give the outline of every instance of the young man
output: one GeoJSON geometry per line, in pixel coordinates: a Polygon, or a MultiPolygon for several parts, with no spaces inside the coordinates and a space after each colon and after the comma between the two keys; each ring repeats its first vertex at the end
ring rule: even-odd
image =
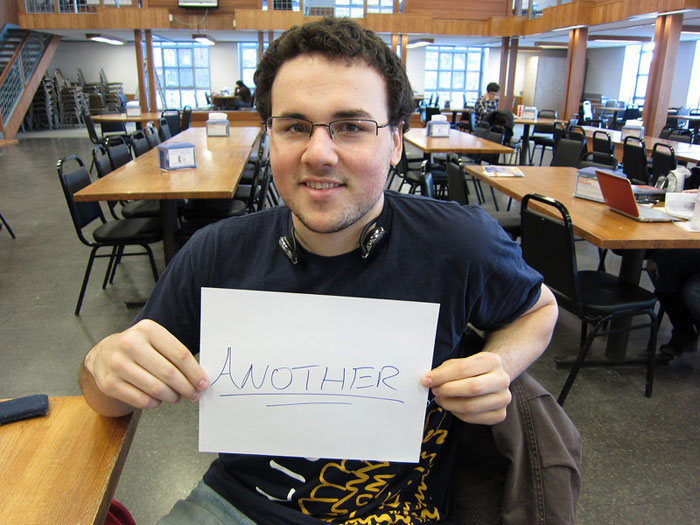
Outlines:
{"type": "Polygon", "coordinates": [[[486,118],[489,113],[498,109],[500,98],[498,95],[500,88],[499,84],[495,82],[491,82],[487,86],[485,94],[479,98],[475,104],[476,121],[478,122],[486,119],[486,118]]]}
{"type": "MultiPolygon", "coordinates": [[[[124,332],[107,337],[90,350],[83,363],[81,382],[85,398],[99,413],[115,416],[185,398],[196,402],[209,381],[193,356],[199,351],[200,290],[203,286],[393,299],[440,303],[433,368],[419,380],[430,389],[421,459],[419,464],[253,456],[221,454],[187,500],[178,502],[162,523],[200,523],[203,515],[214,515],[223,523],[271,523],[314,524],[320,520],[347,523],[451,523],[449,480],[457,444],[449,435],[454,416],[468,422],[488,425],[503,421],[510,398],[509,384],[537,358],[548,344],[557,315],[556,302],[537,274],[523,263],[518,246],[479,207],[467,207],[383,191],[390,167],[400,161],[403,132],[413,109],[412,91],[401,62],[380,38],[351,21],[327,19],[291,29],[270,45],[255,74],[258,109],[269,133],[271,166],[278,190],[287,206],[219,223],[196,234],[169,265],[135,324],[124,332]],[[484,351],[468,357],[459,356],[459,347],[468,322],[490,333],[484,351]]],[[[307,319],[310,332],[315,320],[307,319]]]]}

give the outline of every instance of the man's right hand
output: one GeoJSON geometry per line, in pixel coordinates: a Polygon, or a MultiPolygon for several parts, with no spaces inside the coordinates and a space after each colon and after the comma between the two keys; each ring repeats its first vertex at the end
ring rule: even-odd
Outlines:
{"type": "Polygon", "coordinates": [[[86,401],[98,412],[110,416],[124,415],[136,409],[153,408],[159,406],[162,402],[175,403],[182,397],[195,403],[208,385],[206,374],[192,354],[177,338],[156,322],[144,319],[123,332],[108,336],[90,350],[84,360],[80,381],[86,401]]]}

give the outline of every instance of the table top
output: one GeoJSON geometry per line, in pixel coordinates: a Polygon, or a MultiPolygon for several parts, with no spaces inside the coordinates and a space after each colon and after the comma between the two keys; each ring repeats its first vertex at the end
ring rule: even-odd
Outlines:
{"type": "MultiPolygon", "coordinates": [[[[690,162],[700,163],[700,144],[692,144],[654,137],[648,136],[644,136],[644,140],[647,151],[652,152],[655,143],[669,144],[674,150],[675,155],[677,159],[690,162]]],[[[603,131],[609,134],[613,143],[617,145],[622,144],[622,131],[600,128],[592,126],[581,126],[585,131],[588,139],[592,139],[594,131],[603,131]]]]}
{"type": "Polygon", "coordinates": [[[113,113],[93,115],[90,118],[95,122],[143,122],[158,121],[162,113],[158,112],[143,112],[139,115],[133,115],[129,116],[125,113],[113,113]]]}
{"type": "Polygon", "coordinates": [[[456,130],[451,128],[449,137],[427,137],[427,128],[412,128],[404,134],[405,140],[427,153],[473,153],[496,154],[508,154],[513,152],[512,148],[490,141],[480,138],[474,135],[456,130]]]}
{"type": "Polygon", "coordinates": [[[160,168],[158,148],[154,148],[79,191],[74,196],[76,201],[154,199],[211,198],[232,198],[254,144],[262,131],[260,127],[231,127],[229,137],[208,137],[206,127],[191,127],[169,139],[167,143],[187,142],[195,145],[197,168],[166,170],[160,168]]]}
{"type": "Polygon", "coordinates": [[[560,119],[544,118],[526,118],[514,116],[514,124],[528,125],[537,124],[548,125],[552,125],[556,122],[565,123],[566,121],[560,119]]]}
{"type": "Polygon", "coordinates": [[[74,524],[103,524],[138,422],[138,414],[117,418],[109,418],[99,415],[90,408],[81,396],[49,398],[49,415],[0,426],[0,481],[2,485],[2,503],[0,507],[0,523],[57,523],[74,524]]]}
{"type": "Polygon", "coordinates": [[[571,216],[575,233],[600,248],[613,249],[700,248],[700,233],[689,232],[671,223],[645,223],[636,221],[611,210],[604,204],[579,198],[573,197],[577,168],[559,167],[519,166],[525,177],[487,177],[480,166],[465,165],[465,169],[468,173],[478,177],[502,192],[520,201],[527,193],[537,193],[554,198],[566,206],[571,216]]]}

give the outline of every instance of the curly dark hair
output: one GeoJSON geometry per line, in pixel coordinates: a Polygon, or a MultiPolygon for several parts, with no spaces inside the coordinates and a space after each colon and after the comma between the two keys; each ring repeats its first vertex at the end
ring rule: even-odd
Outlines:
{"type": "Polygon", "coordinates": [[[349,62],[361,60],[381,74],[386,81],[390,125],[396,126],[403,122],[403,130],[407,131],[409,118],[415,107],[411,86],[401,61],[385,42],[373,32],[348,19],[328,17],[321,20],[290,28],[271,44],[265,53],[254,75],[257,109],[263,121],[271,116],[271,89],[278,71],[285,62],[301,55],[310,54],[319,54],[331,59],[345,59],[349,62]]]}

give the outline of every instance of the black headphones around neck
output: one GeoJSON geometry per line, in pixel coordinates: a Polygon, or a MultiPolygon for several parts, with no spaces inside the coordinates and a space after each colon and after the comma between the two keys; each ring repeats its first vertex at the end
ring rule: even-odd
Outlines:
{"type": "MultiPolygon", "coordinates": [[[[376,221],[372,221],[365,226],[360,235],[360,245],[361,259],[368,260],[373,253],[378,253],[378,249],[385,237],[387,232],[383,226],[376,226],[376,221]]],[[[289,260],[295,265],[303,260],[303,254],[299,248],[295,235],[294,227],[292,223],[290,234],[279,238],[278,243],[280,247],[289,260]]]]}

